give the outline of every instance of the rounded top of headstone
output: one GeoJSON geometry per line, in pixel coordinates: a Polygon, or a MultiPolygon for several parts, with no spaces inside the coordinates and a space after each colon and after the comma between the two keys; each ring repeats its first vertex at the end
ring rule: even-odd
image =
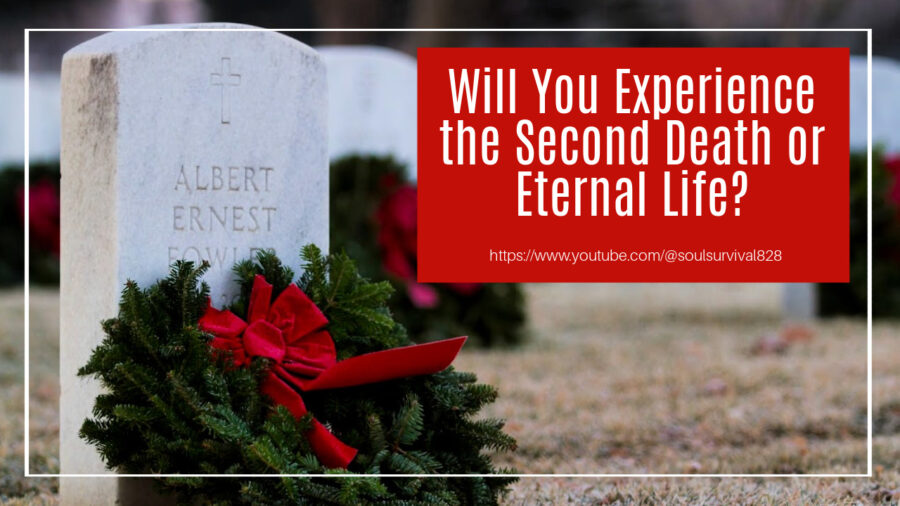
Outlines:
{"type": "Polygon", "coordinates": [[[293,38],[272,30],[245,24],[216,22],[211,23],[169,24],[150,25],[110,31],[84,42],[72,48],[64,54],[64,59],[76,55],[121,53],[130,51],[140,47],[149,42],[167,37],[195,35],[199,33],[225,32],[252,33],[258,34],[272,41],[280,41],[298,50],[306,52],[312,55],[316,55],[312,48],[293,38]]]}
{"type": "Polygon", "coordinates": [[[417,66],[416,59],[397,50],[382,47],[349,45],[351,46],[316,46],[326,67],[329,85],[329,154],[332,159],[353,155],[391,156],[405,165],[411,178],[416,179],[416,132],[417,66]]]}
{"type": "MultiPolygon", "coordinates": [[[[881,147],[888,155],[900,153],[900,115],[895,114],[900,103],[900,62],[884,57],[872,57],[872,137],[873,147],[881,147]]],[[[850,56],[850,150],[864,150],[867,144],[867,75],[868,65],[865,56],[850,56]]]]}
{"type": "Polygon", "coordinates": [[[317,52],[299,42],[278,33],[232,24],[162,26],[110,33],[84,43],[68,53],[62,67],[63,143],[61,166],[64,178],[81,177],[72,198],[94,202],[95,186],[108,185],[108,202],[92,208],[114,217],[111,231],[119,283],[129,278],[145,286],[160,278],[175,260],[206,261],[212,266],[205,277],[215,304],[227,305],[236,290],[231,266],[262,248],[273,248],[295,272],[301,271],[302,261],[296,253],[304,244],[315,243],[327,252],[328,236],[327,83],[325,66],[317,52]]]}
{"type": "Polygon", "coordinates": [[[337,45],[325,46],[317,46],[316,50],[325,55],[330,59],[348,59],[361,60],[376,58],[381,61],[386,61],[415,70],[416,68],[416,59],[406,53],[393,49],[379,46],[359,45],[347,45],[341,46],[337,45]]]}

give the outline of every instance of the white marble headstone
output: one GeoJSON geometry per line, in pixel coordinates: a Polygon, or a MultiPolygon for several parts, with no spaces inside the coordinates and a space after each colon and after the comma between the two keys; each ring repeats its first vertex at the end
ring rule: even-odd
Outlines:
{"type": "Polygon", "coordinates": [[[412,180],[416,178],[417,68],[415,59],[404,53],[389,49],[370,46],[326,46],[317,48],[326,64],[329,78],[329,155],[331,160],[352,154],[392,156],[407,166],[412,180]]]}
{"type": "MultiPolygon", "coordinates": [[[[231,266],[260,248],[273,248],[285,262],[299,273],[299,249],[308,242],[328,250],[328,167],[326,129],[327,102],[325,68],[315,50],[279,33],[259,31],[200,31],[241,25],[185,25],[198,31],[113,32],[83,43],[64,55],[62,73],[61,429],[61,469],[63,473],[104,472],[96,452],[77,438],[78,428],[90,411],[99,386],[75,375],[102,338],[99,321],[116,315],[118,296],[127,278],[146,286],[167,274],[170,263],[178,259],[207,260],[212,266],[205,279],[210,284],[214,305],[223,306],[236,292],[231,266]]],[[[102,488],[116,479],[64,481],[61,494],[65,503],[105,504],[115,499],[115,491],[102,488]]]]}

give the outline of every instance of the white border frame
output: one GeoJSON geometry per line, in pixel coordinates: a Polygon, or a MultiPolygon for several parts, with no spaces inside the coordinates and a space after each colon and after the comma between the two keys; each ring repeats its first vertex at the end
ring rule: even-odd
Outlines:
{"type": "Polygon", "coordinates": [[[29,28],[24,30],[24,146],[25,210],[26,223],[30,222],[29,115],[29,38],[31,32],[196,31],[240,31],[311,32],[577,32],[862,32],[867,34],[867,287],[867,473],[778,474],[774,473],[726,473],[722,474],[648,473],[530,473],[504,474],[194,474],[30,473],[30,370],[30,271],[30,235],[28,226],[24,227],[25,252],[24,309],[24,477],[29,478],[283,478],[334,478],[357,477],[418,478],[478,478],[501,477],[530,478],[869,478],[873,476],[873,440],[872,307],[872,28],[825,29],[805,28],[801,29],[781,28],[760,29],[748,28],[671,28],[656,28],[640,29],[618,28],[493,29],[487,28],[471,29],[461,28],[427,29],[416,28],[388,29],[373,28],[351,29],[310,28],[306,29],[248,28],[130,28],[101,29],[79,28],[29,28]]]}

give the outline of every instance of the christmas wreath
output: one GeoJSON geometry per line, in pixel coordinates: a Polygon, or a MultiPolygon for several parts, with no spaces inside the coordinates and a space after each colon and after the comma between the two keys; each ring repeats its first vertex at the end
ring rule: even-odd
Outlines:
{"type": "MultiPolygon", "coordinates": [[[[498,394],[493,386],[476,383],[475,374],[455,371],[450,365],[465,337],[412,346],[403,327],[394,320],[385,304],[393,289],[388,283],[373,283],[359,276],[353,261],[344,253],[323,257],[316,247],[307,245],[302,254],[307,265],[298,281],[272,252],[263,252],[233,268],[242,292],[231,308],[217,309],[210,306],[207,286],[200,281],[208,266],[175,262],[168,277],[143,290],[131,281],[123,289],[118,316],[103,322],[104,339],[78,374],[99,378],[106,391],[96,398],[92,418],[85,420],[79,435],[97,448],[108,468],[126,473],[217,474],[310,474],[327,473],[382,474],[495,474],[490,452],[513,450],[516,441],[502,431],[502,420],[474,418],[498,394]]],[[[388,478],[376,477],[243,479],[169,478],[156,480],[160,491],[190,503],[317,504],[326,503],[495,504],[511,478],[388,478]]]]}
{"type": "Polygon", "coordinates": [[[416,282],[417,188],[407,179],[405,167],[390,157],[364,156],[353,155],[334,161],[331,165],[330,189],[331,242],[335,248],[345,250],[358,262],[363,275],[376,279],[389,281],[398,293],[388,302],[395,318],[407,328],[412,339],[418,342],[433,341],[451,335],[468,335],[474,343],[484,346],[516,345],[525,339],[524,297],[520,285],[497,283],[471,283],[425,284],[416,282]]]}

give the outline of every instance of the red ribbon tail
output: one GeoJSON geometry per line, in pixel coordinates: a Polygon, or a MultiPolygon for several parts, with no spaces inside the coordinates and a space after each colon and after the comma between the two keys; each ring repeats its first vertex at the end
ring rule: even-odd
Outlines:
{"type": "Polygon", "coordinates": [[[358,451],[356,449],[345,444],[341,441],[317,420],[313,420],[313,427],[306,434],[311,447],[321,463],[327,468],[341,468],[346,469],[350,463],[355,457],[358,451]]]}
{"type": "MultiPolygon", "coordinates": [[[[343,443],[317,420],[313,420],[313,426],[306,433],[310,445],[320,462],[327,468],[346,468],[356,455],[358,450],[343,443]]],[[[298,393],[275,374],[273,373],[264,380],[261,386],[262,392],[272,398],[276,404],[283,405],[298,419],[304,417],[308,412],[302,399],[298,393]]]]}
{"type": "Polygon", "coordinates": [[[340,361],[303,386],[303,390],[307,391],[349,387],[407,377],[431,374],[444,370],[453,362],[466,340],[465,336],[440,341],[385,350],[361,355],[340,361]]]}

